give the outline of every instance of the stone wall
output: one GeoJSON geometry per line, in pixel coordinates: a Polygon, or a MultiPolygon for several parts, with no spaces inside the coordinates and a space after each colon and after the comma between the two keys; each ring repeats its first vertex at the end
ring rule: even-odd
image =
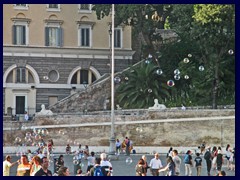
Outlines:
{"type": "MultiPolygon", "coordinates": [[[[191,110],[183,111],[177,110],[155,111],[141,110],[143,111],[127,111],[127,113],[123,111],[115,116],[115,136],[121,140],[123,140],[126,135],[133,141],[136,146],[198,146],[202,141],[206,141],[210,145],[224,146],[228,143],[234,145],[235,143],[235,110],[207,110],[195,111],[191,110]]],[[[5,145],[12,145],[15,138],[20,137],[24,140],[25,133],[32,130],[35,126],[37,128],[46,127],[49,133],[44,139],[53,139],[56,146],[66,145],[70,139],[73,146],[74,143],[87,144],[91,146],[108,146],[109,143],[111,119],[109,114],[102,112],[104,114],[92,115],[62,114],[46,117],[36,117],[35,122],[23,123],[16,123],[4,122],[4,137],[3,137],[5,145]]]]}

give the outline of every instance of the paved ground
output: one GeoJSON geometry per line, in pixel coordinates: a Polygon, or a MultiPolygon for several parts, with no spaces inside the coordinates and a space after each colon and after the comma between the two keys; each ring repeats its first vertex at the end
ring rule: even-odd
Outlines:
{"type": "MultiPolygon", "coordinates": [[[[136,166],[138,160],[141,158],[142,154],[131,154],[130,156],[131,160],[129,161],[125,161],[128,157],[123,154],[119,155],[119,160],[112,160],[111,162],[113,166],[113,176],[135,176],[135,164],[136,166]]],[[[69,167],[71,176],[74,176],[77,168],[77,166],[74,166],[73,161],[73,155],[64,155],[65,166],[69,167]]],[[[227,176],[235,176],[235,172],[231,171],[228,171],[226,167],[226,158],[222,169],[223,171],[224,169],[227,174],[227,176]]],[[[206,176],[207,174],[206,168],[206,164],[205,160],[203,160],[203,164],[201,176],[206,176]]],[[[87,167],[87,160],[82,160],[82,169],[85,174],[87,167]]],[[[163,166],[167,165],[166,164],[166,159],[165,154],[160,154],[160,158],[162,162],[163,166]]],[[[17,167],[15,166],[11,168],[11,170],[10,174],[15,177],[17,167]]],[[[184,165],[182,162],[181,167],[181,176],[184,176],[184,165]]],[[[147,155],[147,160],[149,164],[150,160],[155,156],[151,155],[147,155]]],[[[12,161],[15,161],[20,158],[15,156],[17,155],[12,155],[12,161]]],[[[49,168],[53,173],[54,167],[53,163],[51,163],[49,168]]],[[[193,167],[192,170],[193,174],[191,175],[196,176],[196,168],[193,167]]],[[[59,154],[55,154],[53,158],[58,158],[59,154]]],[[[148,176],[152,176],[148,170],[148,176]]],[[[183,159],[183,155],[180,155],[181,159],[183,159]]],[[[193,156],[194,160],[195,156],[193,156]]],[[[163,176],[163,174],[160,175],[163,176]]]]}

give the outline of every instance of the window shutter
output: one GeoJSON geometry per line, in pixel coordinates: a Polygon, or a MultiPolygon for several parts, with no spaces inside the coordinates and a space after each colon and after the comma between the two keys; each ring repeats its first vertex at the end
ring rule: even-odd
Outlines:
{"type": "Polygon", "coordinates": [[[22,82],[24,82],[25,84],[26,80],[26,69],[24,68],[22,68],[22,82]]]}
{"type": "Polygon", "coordinates": [[[21,69],[17,68],[16,78],[17,82],[20,82],[20,70],[21,69]]]}
{"type": "Polygon", "coordinates": [[[12,27],[12,42],[15,46],[16,42],[16,26],[14,24],[12,27]]]}
{"type": "Polygon", "coordinates": [[[84,36],[85,38],[84,34],[84,30],[85,29],[81,28],[81,46],[84,46],[84,36]]]}
{"type": "Polygon", "coordinates": [[[45,27],[45,46],[49,46],[49,28],[47,27],[45,27]]]}
{"type": "Polygon", "coordinates": [[[64,40],[63,35],[63,28],[59,28],[58,31],[59,31],[58,36],[58,46],[62,47],[63,45],[63,38],[64,40]]]}
{"type": "Polygon", "coordinates": [[[89,30],[90,32],[89,28],[86,28],[86,46],[90,46],[90,35],[89,30]]]}
{"type": "Polygon", "coordinates": [[[26,27],[24,26],[22,26],[22,31],[23,29],[21,36],[22,34],[22,41],[23,39],[22,45],[26,45],[26,27]]]}

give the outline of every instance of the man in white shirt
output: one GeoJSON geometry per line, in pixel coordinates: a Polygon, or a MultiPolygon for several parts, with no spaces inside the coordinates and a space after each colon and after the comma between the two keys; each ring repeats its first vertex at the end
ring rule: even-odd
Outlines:
{"type": "Polygon", "coordinates": [[[152,175],[155,176],[159,176],[159,174],[158,170],[159,170],[163,167],[160,158],[159,160],[159,155],[160,154],[156,153],[154,158],[152,159],[151,160],[149,165],[151,169],[152,175]]]}
{"type": "Polygon", "coordinates": [[[103,152],[100,156],[101,159],[100,166],[105,168],[105,173],[104,171],[105,176],[112,176],[112,165],[107,159],[107,155],[104,153],[103,152]]]}
{"type": "Polygon", "coordinates": [[[3,176],[10,176],[10,168],[15,165],[19,162],[19,160],[15,162],[11,163],[10,160],[11,160],[11,156],[7,155],[5,159],[5,161],[3,161],[3,176]]]}

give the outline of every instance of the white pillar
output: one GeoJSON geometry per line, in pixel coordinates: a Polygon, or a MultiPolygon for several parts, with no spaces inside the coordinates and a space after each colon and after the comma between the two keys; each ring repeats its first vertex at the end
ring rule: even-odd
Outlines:
{"type": "Polygon", "coordinates": [[[115,117],[114,112],[114,12],[114,4],[112,4],[112,26],[111,31],[112,29],[111,38],[111,48],[112,52],[111,59],[112,60],[111,65],[111,130],[110,141],[110,145],[109,154],[115,154],[115,143],[114,126],[115,117]]]}

